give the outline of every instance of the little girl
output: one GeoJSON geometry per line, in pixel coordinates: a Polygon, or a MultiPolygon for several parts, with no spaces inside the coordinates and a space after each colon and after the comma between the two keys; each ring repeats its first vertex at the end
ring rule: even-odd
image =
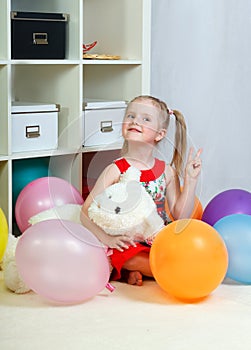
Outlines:
{"type": "Polygon", "coordinates": [[[132,165],[141,171],[140,181],[155,202],[159,214],[167,225],[168,220],[165,210],[165,200],[167,200],[172,216],[176,219],[189,218],[194,207],[194,203],[196,186],[201,169],[201,149],[193,156],[194,150],[190,149],[187,162],[183,173],[183,163],[186,151],[186,125],[182,114],[176,110],[171,110],[163,101],[151,96],[138,96],[128,104],[122,126],[122,133],[124,140],[122,151],[122,156],[104,169],[82,207],[81,220],[84,226],[96,235],[102,243],[113,250],[110,260],[113,268],[111,279],[116,280],[125,280],[128,284],[142,285],[143,276],[152,277],[149,261],[150,246],[145,242],[135,242],[127,235],[110,236],[88,218],[88,208],[96,196],[109,186],[119,181],[120,176],[132,165]],[[157,145],[165,138],[171,117],[176,121],[175,145],[171,163],[167,164],[153,155],[157,145]],[[183,175],[183,189],[181,193],[179,178],[183,175]]]}

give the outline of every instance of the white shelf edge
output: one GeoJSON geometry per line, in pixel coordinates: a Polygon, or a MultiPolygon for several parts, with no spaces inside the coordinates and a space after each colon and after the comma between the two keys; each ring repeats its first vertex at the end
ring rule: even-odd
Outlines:
{"type": "Polygon", "coordinates": [[[94,152],[105,151],[118,150],[122,148],[122,142],[118,142],[116,143],[108,144],[97,146],[89,146],[87,147],[83,146],[82,151],[82,153],[94,152]]]}
{"type": "Polygon", "coordinates": [[[13,153],[13,154],[8,156],[4,155],[0,155],[0,162],[4,162],[12,160],[25,159],[36,158],[49,157],[58,156],[62,155],[62,156],[66,155],[84,153],[88,153],[104,151],[118,150],[122,148],[122,144],[112,144],[114,145],[109,145],[82,147],[82,149],[78,151],[74,150],[63,151],[57,150],[59,151],[49,151],[37,152],[28,153],[30,152],[17,153],[13,153]]]}
{"type": "Polygon", "coordinates": [[[141,65],[142,63],[142,61],[140,60],[101,60],[83,59],[82,61],[83,65],[141,65]]]}
{"type": "Polygon", "coordinates": [[[22,159],[37,158],[51,156],[67,155],[71,154],[75,154],[93,152],[105,151],[118,150],[122,148],[122,142],[116,142],[118,143],[106,144],[99,145],[97,146],[79,147],[79,149],[65,149],[47,150],[41,151],[19,152],[13,153],[10,155],[1,155],[0,153],[0,162],[3,161],[15,160],[22,159]]]}
{"type": "Polygon", "coordinates": [[[0,155],[0,161],[8,161],[9,159],[9,157],[5,155],[0,155]]]}
{"type": "Polygon", "coordinates": [[[10,63],[14,65],[25,65],[23,64],[32,65],[30,64],[35,65],[76,65],[81,63],[81,61],[79,60],[41,60],[18,60],[15,59],[10,61],[10,63]]]}
{"type": "Polygon", "coordinates": [[[0,162],[3,162],[11,160],[24,159],[34,158],[51,157],[64,155],[71,154],[84,153],[88,153],[106,151],[118,150],[122,148],[122,144],[121,142],[117,142],[117,143],[96,146],[80,147],[79,149],[69,150],[62,149],[41,151],[19,152],[13,153],[9,155],[6,155],[0,154],[0,162]]]}
{"type": "Polygon", "coordinates": [[[35,151],[25,152],[21,152],[11,153],[13,154],[9,155],[9,159],[13,160],[18,159],[37,158],[51,156],[65,155],[72,154],[80,153],[80,149],[55,149],[53,150],[45,150],[35,151]]]}
{"type": "Polygon", "coordinates": [[[80,64],[87,65],[140,65],[142,64],[142,60],[125,60],[127,59],[119,60],[90,60],[86,59],[78,60],[19,60],[13,59],[15,60],[0,60],[0,64],[3,65],[9,64],[16,65],[48,65],[76,65],[80,64]]]}

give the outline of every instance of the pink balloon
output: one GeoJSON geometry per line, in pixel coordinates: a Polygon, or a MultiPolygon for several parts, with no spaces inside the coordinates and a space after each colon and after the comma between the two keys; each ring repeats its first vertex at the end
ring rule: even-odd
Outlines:
{"type": "Polygon", "coordinates": [[[17,199],[15,207],[15,215],[17,224],[21,232],[23,232],[31,225],[27,222],[31,217],[45,210],[50,209],[56,206],[60,206],[66,204],[83,204],[83,199],[80,193],[75,187],[65,180],[61,178],[55,177],[42,177],[34,180],[24,187],[20,193],[17,199]]]}
{"type": "Polygon", "coordinates": [[[65,220],[60,220],[54,219],[37,223],[26,230],[19,239],[16,248],[16,263],[18,271],[25,284],[38,294],[45,298],[58,303],[69,304],[78,303],[94,296],[105,288],[109,279],[109,263],[104,249],[95,236],[83,226],[79,224],[65,220]]]}

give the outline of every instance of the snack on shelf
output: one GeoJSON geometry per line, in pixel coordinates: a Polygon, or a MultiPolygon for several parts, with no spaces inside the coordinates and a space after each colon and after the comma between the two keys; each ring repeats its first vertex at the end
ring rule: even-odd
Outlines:
{"type": "Polygon", "coordinates": [[[83,55],[83,59],[89,59],[106,60],[118,60],[122,57],[118,55],[101,54],[92,54],[84,53],[83,55]]]}

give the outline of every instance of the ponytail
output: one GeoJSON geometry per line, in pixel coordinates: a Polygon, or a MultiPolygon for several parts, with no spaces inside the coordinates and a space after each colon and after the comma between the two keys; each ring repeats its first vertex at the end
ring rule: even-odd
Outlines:
{"type": "Polygon", "coordinates": [[[187,142],[187,130],[185,120],[183,116],[179,111],[175,110],[174,109],[172,114],[173,114],[175,118],[176,125],[175,138],[174,150],[172,159],[170,164],[174,166],[177,172],[178,176],[182,176],[183,174],[183,169],[184,165],[183,160],[185,156],[186,152],[187,142]]]}

